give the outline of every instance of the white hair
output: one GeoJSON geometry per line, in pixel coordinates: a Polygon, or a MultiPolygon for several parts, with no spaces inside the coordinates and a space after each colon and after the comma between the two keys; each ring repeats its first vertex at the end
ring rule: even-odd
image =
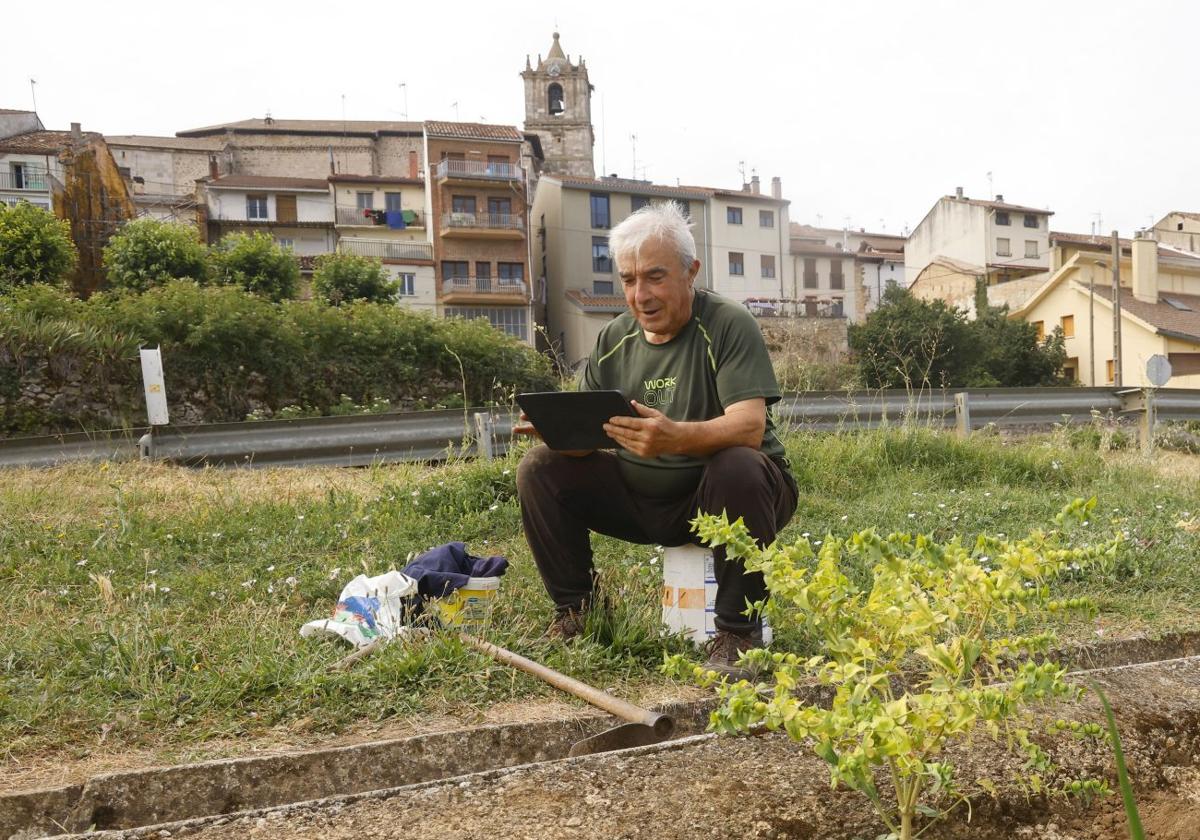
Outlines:
{"type": "Polygon", "coordinates": [[[691,223],[680,204],[672,201],[646,205],[629,216],[612,229],[609,236],[609,249],[614,259],[620,261],[622,257],[636,253],[645,242],[653,240],[665,242],[674,246],[684,269],[690,269],[696,258],[696,245],[691,230],[691,223]]]}

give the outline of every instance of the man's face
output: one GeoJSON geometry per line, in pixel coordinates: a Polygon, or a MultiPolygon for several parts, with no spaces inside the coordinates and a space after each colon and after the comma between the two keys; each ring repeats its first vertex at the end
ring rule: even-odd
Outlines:
{"type": "Polygon", "coordinates": [[[626,303],[652,343],[663,343],[674,337],[691,319],[693,283],[700,264],[695,260],[687,270],[683,267],[677,251],[668,241],[653,239],[645,241],[637,252],[618,256],[617,263],[626,303]]]}

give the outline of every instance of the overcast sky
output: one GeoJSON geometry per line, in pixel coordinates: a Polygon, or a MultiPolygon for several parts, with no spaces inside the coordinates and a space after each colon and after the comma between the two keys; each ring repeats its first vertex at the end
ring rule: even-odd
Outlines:
{"type": "Polygon", "coordinates": [[[441,119],[522,124],[524,56],[548,52],[556,25],[572,61],[585,56],[592,81],[596,169],[632,176],[634,133],[638,174],[657,182],[739,187],[739,162],[759,173],[765,187],[780,174],[794,221],[899,232],[915,226],[937,198],[961,185],[971,197],[1001,192],[1009,202],[1053,209],[1053,229],[1089,233],[1096,222],[1127,235],[1173,209],[1200,211],[1200,112],[1194,99],[1200,4],[1185,2],[906,2],[862,1],[669,4],[615,0],[599,3],[346,3],[262,0],[190,2],[127,0],[119,4],[59,0],[51,12],[30,2],[5,8],[0,107],[30,108],[30,78],[36,79],[37,109],[48,128],[67,128],[72,120],[107,134],[161,134],[254,117],[342,119],[362,119],[441,119]]]}

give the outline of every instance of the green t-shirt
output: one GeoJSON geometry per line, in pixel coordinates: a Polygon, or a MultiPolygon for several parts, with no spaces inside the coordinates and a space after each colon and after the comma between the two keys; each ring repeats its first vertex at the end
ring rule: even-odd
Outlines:
{"type": "MultiPolygon", "coordinates": [[[[762,334],[753,316],[744,306],[711,292],[695,290],[691,320],[674,338],[663,344],[650,344],[631,312],[624,313],[605,326],[583,372],[580,385],[582,390],[615,390],[678,421],[702,421],[721,416],[727,406],[747,399],[764,398],[769,406],[781,397],[762,334]]],[[[667,455],[648,459],[618,448],[619,466],[627,485],[644,495],[661,498],[683,495],[696,487],[707,456],[667,455]]],[[[760,451],[780,459],[784,454],[769,411],[760,451]]]]}

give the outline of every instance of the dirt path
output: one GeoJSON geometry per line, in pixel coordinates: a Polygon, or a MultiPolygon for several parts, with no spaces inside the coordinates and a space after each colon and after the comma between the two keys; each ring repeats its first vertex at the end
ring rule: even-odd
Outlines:
{"type": "MultiPolygon", "coordinates": [[[[755,738],[711,738],[670,749],[638,754],[619,754],[530,766],[524,769],[400,790],[351,801],[298,806],[173,834],[213,840],[253,837],[334,840],[423,837],[450,838],[723,838],[875,838],[881,826],[858,793],[829,789],[827,766],[806,748],[777,735],[755,738]]],[[[1171,840],[1200,837],[1200,665],[1193,661],[1114,670],[1098,676],[1118,707],[1125,746],[1150,837],[1171,840]]],[[[1122,840],[1126,835],[1117,795],[1087,808],[1072,801],[1028,799],[1006,786],[998,800],[977,796],[970,824],[964,809],[924,836],[941,840],[1122,840]]],[[[950,755],[960,779],[1003,778],[1019,770],[1019,763],[985,738],[972,749],[958,749],[950,755]]],[[[1079,774],[1110,776],[1112,755],[1099,743],[1057,741],[1052,748],[1057,761],[1079,774]]],[[[1097,707],[1090,701],[1077,709],[1056,709],[1054,713],[1097,719],[1097,707]]]]}

